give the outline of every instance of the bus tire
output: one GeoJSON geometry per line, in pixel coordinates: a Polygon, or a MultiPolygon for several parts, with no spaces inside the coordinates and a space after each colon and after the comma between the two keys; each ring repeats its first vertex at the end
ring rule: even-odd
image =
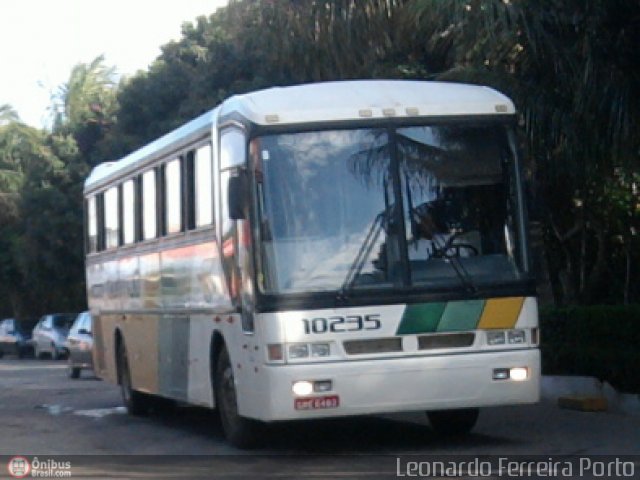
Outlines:
{"type": "Polygon", "coordinates": [[[135,416],[147,415],[151,406],[151,398],[147,395],[133,389],[132,384],[130,370],[127,353],[124,340],[119,340],[117,350],[117,371],[123,402],[129,414],[135,416]]]}
{"type": "Polygon", "coordinates": [[[472,430],[476,423],[479,415],[479,408],[470,408],[468,409],[445,410],[433,411],[428,411],[427,415],[432,427],[438,434],[446,436],[458,436],[467,434],[472,430]]]}
{"type": "Polygon", "coordinates": [[[223,345],[215,363],[214,383],[215,395],[217,409],[225,436],[229,443],[238,448],[247,449],[257,446],[260,435],[261,426],[257,421],[242,417],[238,413],[235,384],[233,370],[226,346],[223,345]]]}

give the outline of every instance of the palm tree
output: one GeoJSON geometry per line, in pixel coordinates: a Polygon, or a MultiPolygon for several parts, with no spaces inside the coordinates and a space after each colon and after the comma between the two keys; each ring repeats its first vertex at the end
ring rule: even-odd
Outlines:
{"type": "Polygon", "coordinates": [[[2,104],[0,107],[0,125],[2,125],[11,122],[15,122],[19,121],[19,117],[16,111],[8,104],[2,104]]]}
{"type": "Polygon", "coordinates": [[[637,172],[640,147],[640,76],[637,33],[640,28],[640,2],[629,0],[469,0],[462,1],[413,0],[410,10],[429,50],[447,58],[450,67],[440,78],[493,84],[511,95],[519,106],[532,170],[536,178],[539,192],[545,199],[545,220],[548,233],[548,252],[561,267],[556,276],[565,299],[586,300],[602,285],[612,251],[607,239],[625,233],[617,231],[611,218],[612,200],[606,186],[620,178],[620,171],[637,172]]]}
{"type": "Polygon", "coordinates": [[[54,132],[63,129],[71,131],[90,123],[104,124],[113,122],[112,116],[115,109],[116,95],[115,68],[104,65],[104,56],[100,55],[88,64],[82,63],[76,65],[72,70],[68,81],[60,87],[53,97],[54,132]]]}

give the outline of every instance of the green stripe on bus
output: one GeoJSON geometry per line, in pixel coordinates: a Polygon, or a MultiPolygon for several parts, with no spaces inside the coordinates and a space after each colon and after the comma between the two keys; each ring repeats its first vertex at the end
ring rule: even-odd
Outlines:
{"type": "Polygon", "coordinates": [[[435,303],[431,303],[407,305],[398,328],[396,335],[435,332],[438,326],[438,324],[447,304],[444,302],[439,302],[435,303]]]}
{"type": "Polygon", "coordinates": [[[437,328],[437,332],[474,330],[477,326],[485,304],[485,300],[466,300],[462,301],[449,302],[446,307],[443,313],[437,328]]]}

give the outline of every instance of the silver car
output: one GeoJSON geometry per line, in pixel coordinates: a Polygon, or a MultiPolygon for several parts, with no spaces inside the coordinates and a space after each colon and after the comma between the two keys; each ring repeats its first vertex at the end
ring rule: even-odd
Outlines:
{"type": "Polygon", "coordinates": [[[66,340],[71,326],[76,316],[75,314],[48,314],[43,316],[33,330],[32,337],[32,341],[34,349],[34,354],[36,358],[42,358],[46,355],[50,356],[54,360],[66,357],[69,354],[66,346],[66,340]]]}
{"type": "Polygon", "coordinates": [[[35,321],[28,319],[19,320],[11,318],[0,321],[0,359],[6,354],[14,354],[21,358],[32,353],[31,334],[35,321]]]}
{"type": "Polygon", "coordinates": [[[68,353],[69,374],[70,378],[76,379],[80,377],[81,369],[93,369],[92,354],[93,341],[92,334],[92,318],[90,312],[86,311],[79,314],[73,324],[70,331],[66,342],[68,353]]]}

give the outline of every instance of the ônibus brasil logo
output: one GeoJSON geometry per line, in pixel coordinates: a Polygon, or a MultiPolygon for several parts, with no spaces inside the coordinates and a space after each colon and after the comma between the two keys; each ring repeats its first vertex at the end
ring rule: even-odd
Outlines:
{"type": "Polygon", "coordinates": [[[8,471],[11,476],[15,478],[25,478],[29,474],[31,470],[31,466],[29,461],[27,458],[20,456],[16,456],[11,458],[7,465],[8,471]]]}

